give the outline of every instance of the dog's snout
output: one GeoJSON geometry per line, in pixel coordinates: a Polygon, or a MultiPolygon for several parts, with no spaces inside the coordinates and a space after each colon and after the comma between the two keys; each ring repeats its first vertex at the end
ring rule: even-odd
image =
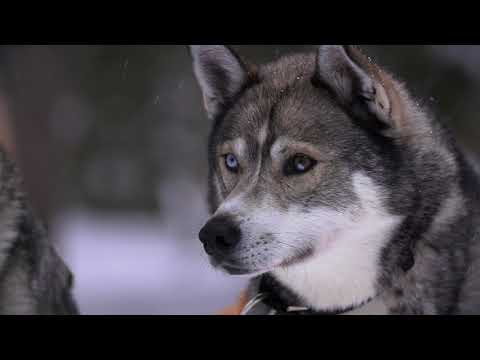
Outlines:
{"type": "Polygon", "coordinates": [[[224,217],[216,218],[209,221],[200,231],[199,236],[200,241],[204,244],[205,251],[210,255],[212,255],[218,251],[222,252],[232,248],[240,241],[241,233],[239,228],[230,218],[224,217]]]}

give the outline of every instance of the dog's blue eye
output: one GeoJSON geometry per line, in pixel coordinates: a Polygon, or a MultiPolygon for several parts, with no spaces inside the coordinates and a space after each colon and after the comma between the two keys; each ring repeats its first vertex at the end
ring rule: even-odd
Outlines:
{"type": "Polygon", "coordinates": [[[239,167],[239,166],[238,162],[236,158],[233,154],[227,154],[225,157],[225,164],[227,168],[228,169],[233,172],[237,172],[239,167]]]}
{"type": "Polygon", "coordinates": [[[315,166],[317,162],[313,159],[303,154],[299,154],[291,158],[287,163],[285,169],[285,173],[288,175],[303,174],[311,170],[315,166]]]}

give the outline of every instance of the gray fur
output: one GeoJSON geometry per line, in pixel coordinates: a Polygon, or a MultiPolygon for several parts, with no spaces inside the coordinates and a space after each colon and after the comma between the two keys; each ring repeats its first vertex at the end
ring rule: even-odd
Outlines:
{"type": "Polygon", "coordinates": [[[72,275],[49,241],[42,225],[36,218],[28,204],[25,195],[21,190],[22,186],[16,167],[7,157],[4,151],[0,149],[0,314],[7,315],[66,315],[77,314],[78,310],[71,294],[71,290],[73,279],[72,275]]]}
{"type": "Polygon", "coordinates": [[[194,45],[190,47],[192,57],[194,60],[194,70],[199,83],[202,89],[205,108],[209,117],[213,118],[219,115],[223,110],[233,99],[237,93],[241,91],[248,78],[247,70],[242,62],[231,50],[226,47],[217,45],[194,45]]]}
{"type": "MultiPolygon", "coordinates": [[[[274,227],[264,236],[263,249],[253,247],[246,239],[249,226],[260,226],[248,215],[266,202],[273,209],[286,212],[294,206],[307,214],[321,207],[339,212],[346,211],[358,201],[350,180],[355,172],[365,174],[379,188],[386,211],[402,221],[386,237],[378,262],[378,275],[375,281],[376,295],[384,301],[390,314],[480,314],[480,178],[458,147],[448,130],[424,108],[420,108],[412,99],[403,85],[352,47],[322,46],[316,52],[288,56],[259,68],[253,73],[215,116],[209,144],[209,204],[213,216],[231,216],[242,228],[244,235],[236,252],[229,255],[228,261],[243,267],[244,273],[259,271],[270,261],[268,255],[275,243],[274,227]],[[271,149],[278,139],[285,136],[289,138],[285,151],[292,148],[295,141],[310,144],[319,161],[319,166],[301,178],[284,177],[275,167],[271,149]],[[237,139],[245,140],[247,150],[241,159],[243,172],[236,176],[227,173],[222,167],[219,149],[237,139]],[[222,212],[222,206],[237,194],[244,194],[241,209],[235,214],[222,212]],[[245,247],[254,252],[252,260],[245,260],[245,247]],[[259,143],[260,133],[268,128],[264,143],[259,143]]],[[[301,262],[309,256],[308,245],[312,239],[303,239],[299,231],[296,253],[292,252],[292,263],[301,262]]],[[[194,56],[194,65],[198,71],[200,65],[194,56]]],[[[215,266],[225,259],[214,259],[215,266]]]]}

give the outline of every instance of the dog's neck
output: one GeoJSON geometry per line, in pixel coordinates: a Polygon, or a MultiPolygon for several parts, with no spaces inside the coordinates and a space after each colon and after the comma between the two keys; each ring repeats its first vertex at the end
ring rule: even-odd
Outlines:
{"type": "Polygon", "coordinates": [[[320,311],[304,306],[300,306],[301,300],[290,290],[278,282],[271,274],[266,274],[256,279],[255,291],[250,294],[250,298],[241,312],[242,315],[318,315],[324,316],[339,315],[384,315],[388,314],[388,310],[385,304],[380,297],[368,300],[357,306],[352,306],[348,308],[342,308],[320,311]]]}
{"type": "Polygon", "coordinates": [[[381,272],[381,255],[382,251],[391,239],[395,231],[405,218],[388,213],[382,203],[379,189],[366,176],[355,176],[354,181],[355,188],[360,200],[362,214],[350,223],[345,223],[343,227],[331,234],[332,238],[331,246],[327,249],[316,252],[309,258],[287,267],[274,269],[271,274],[276,280],[298,296],[300,304],[317,311],[336,311],[340,309],[356,308],[378,295],[377,282],[381,272]]]}
{"type": "Polygon", "coordinates": [[[271,273],[276,279],[298,297],[300,304],[319,311],[327,311],[339,309],[346,309],[359,306],[377,295],[377,282],[381,273],[380,257],[383,246],[389,240],[384,238],[388,234],[377,235],[371,234],[363,239],[353,237],[343,245],[335,249],[331,249],[332,253],[328,254],[319,254],[301,263],[285,268],[276,269],[271,273]],[[354,243],[349,248],[348,243],[354,243]],[[371,240],[370,244],[365,240],[371,240]]]}
{"type": "Polygon", "coordinates": [[[261,277],[259,288],[259,293],[266,295],[263,301],[266,305],[274,310],[276,314],[289,314],[312,315],[338,315],[345,314],[358,309],[369,303],[373,299],[369,299],[362,304],[345,307],[332,308],[323,310],[313,309],[303,302],[296,294],[276,280],[271,274],[266,274],[261,277]],[[290,309],[300,309],[298,310],[293,310],[290,309]]]}

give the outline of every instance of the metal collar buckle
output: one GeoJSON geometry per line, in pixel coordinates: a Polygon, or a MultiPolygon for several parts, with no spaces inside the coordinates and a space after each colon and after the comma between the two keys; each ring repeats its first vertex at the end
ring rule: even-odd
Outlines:
{"type": "MultiPolygon", "coordinates": [[[[268,297],[266,293],[259,293],[248,302],[243,309],[240,314],[241,315],[247,315],[251,312],[268,297]]],[[[286,311],[287,313],[291,313],[307,311],[310,309],[304,307],[290,306],[289,306],[286,311]]],[[[277,315],[278,311],[274,309],[270,309],[265,315],[277,315]]]]}
{"type": "Polygon", "coordinates": [[[288,313],[301,312],[305,312],[309,310],[308,308],[304,307],[289,306],[286,311],[288,313]]]}
{"type": "MultiPolygon", "coordinates": [[[[240,314],[241,315],[248,315],[251,311],[255,309],[255,307],[262,303],[262,301],[266,299],[267,297],[268,296],[264,293],[259,293],[248,302],[243,309],[240,314]]],[[[269,312],[268,315],[274,315],[269,312]]]]}

